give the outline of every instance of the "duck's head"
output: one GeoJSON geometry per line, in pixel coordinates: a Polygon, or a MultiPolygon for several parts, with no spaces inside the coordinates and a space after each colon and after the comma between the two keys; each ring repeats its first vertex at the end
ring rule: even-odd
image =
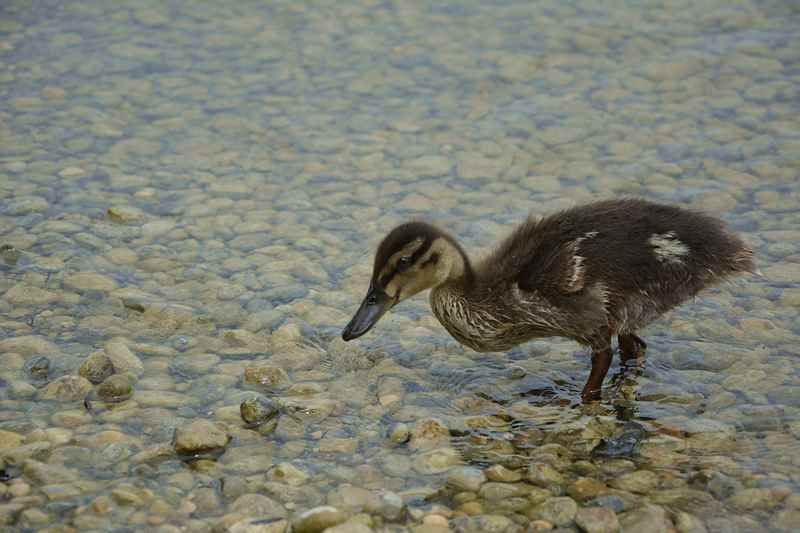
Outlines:
{"type": "Polygon", "coordinates": [[[390,309],[398,303],[424,290],[435,287],[447,281],[461,278],[467,273],[471,273],[467,256],[453,238],[441,230],[425,222],[413,221],[394,228],[381,242],[376,253],[369,289],[358,310],[342,333],[342,338],[347,341],[363,336],[390,309]]]}

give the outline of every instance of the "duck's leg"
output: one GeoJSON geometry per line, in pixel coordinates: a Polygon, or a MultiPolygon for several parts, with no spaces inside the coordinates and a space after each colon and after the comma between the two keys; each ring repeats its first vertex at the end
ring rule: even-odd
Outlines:
{"type": "Polygon", "coordinates": [[[581,393],[581,397],[584,402],[600,399],[602,383],[612,362],[613,354],[611,347],[611,337],[609,335],[607,340],[601,343],[593,344],[592,362],[592,366],[588,380],[581,393]]]}
{"type": "Polygon", "coordinates": [[[618,334],[619,346],[620,360],[623,365],[632,360],[638,361],[643,358],[647,346],[646,342],[636,335],[632,333],[627,334],[618,334]]]}

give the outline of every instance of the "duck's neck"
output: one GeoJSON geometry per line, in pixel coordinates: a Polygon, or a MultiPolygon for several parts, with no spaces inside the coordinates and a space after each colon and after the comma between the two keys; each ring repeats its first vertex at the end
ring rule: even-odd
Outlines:
{"type": "Polygon", "coordinates": [[[453,239],[448,239],[448,244],[453,248],[452,252],[448,254],[450,258],[449,272],[441,287],[462,292],[466,292],[471,289],[475,282],[475,274],[470,259],[460,244],[453,239]]]}

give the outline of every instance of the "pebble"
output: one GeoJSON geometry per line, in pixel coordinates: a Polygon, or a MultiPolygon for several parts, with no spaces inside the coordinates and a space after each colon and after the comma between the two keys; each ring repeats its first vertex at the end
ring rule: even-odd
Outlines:
{"type": "Polygon", "coordinates": [[[105,344],[104,349],[106,355],[111,362],[116,373],[122,373],[129,372],[136,376],[141,376],[144,372],[144,366],[140,358],[133,353],[125,342],[119,339],[113,339],[105,344]]]}
{"type": "MultiPolygon", "coordinates": [[[[281,409],[280,404],[274,399],[264,396],[258,396],[244,400],[240,405],[240,415],[243,421],[249,425],[254,426],[259,426],[267,424],[277,425],[281,409]]],[[[274,430],[273,426],[270,430],[274,430]]]]}
{"type": "Polygon", "coordinates": [[[425,475],[442,473],[448,470],[452,467],[461,463],[461,457],[457,450],[449,447],[443,447],[420,453],[413,459],[413,466],[414,470],[421,474],[425,475]]]}
{"type": "Polygon", "coordinates": [[[18,283],[6,291],[4,297],[10,304],[21,306],[35,306],[44,305],[59,300],[60,297],[58,293],[23,283],[18,283]]]}
{"type": "Polygon", "coordinates": [[[303,471],[290,463],[281,463],[268,470],[266,476],[268,480],[284,483],[293,486],[301,486],[308,482],[309,476],[303,471]]]}
{"type": "Polygon", "coordinates": [[[327,504],[350,514],[362,512],[375,512],[379,510],[381,506],[381,498],[376,494],[368,490],[363,488],[345,484],[329,494],[327,500],[327,504]]]}
{"type": "Polygon", "coordinates": [[[80,272],[68,275],[64,279],[64,283],[65,287],[81,291],[95,291],[107,293],[117,289],[118,285],[114,280],[107,276],[92,272],[80,272]]]}
{"type": "Polygon", "coordinates": [[[6,202],[2,209],[2,213],[9,216],[22,216],[47,211],[51,205],[43,198],[35,196],[21,196],[6,202]]]}
{"type": "Polygon", "coordinates": [[[486,468],[484,472],[487,479],[494,482],[513,483],[521,480],[523,477],[521,472],[517,470],[511,470],[502,465],[498,464],[486,468]]]}
{"type": "Polygon", "coordinates": [[[483,499],[492,502],[499,502],[507,499],[526,495],[529,491],[529,486],[519,483],[515,484],[505,483],[487,482],[482,484],[479,495],[483,499]]]}
{"type": "Polygon", "coordinates": [[[767,488],[743,488],[735,492],[727,499],[727,503],[734,508],[740,510],[769,510],[779,505],[785,496],[782,492],[767,488]]]}
{"type": "Polygon", "coordinates": [[[653,472],[645,470],[639,470],[614,478],[611,482],[611,486],[618,489],[636,493],[644,494],[652,491],[658,486],[658,476],[653,472]]]}
{"type": "Polygon", "coordinates": [[[666,510],[659,506],[646,504],[638,508],[621,514],[618,518],[622,531],[646,531],[649,533],[670,533],[673,529],[673,524],[669,519],[666,510]]]}
{"type": "Polygon", "coordinates": [[[800,529],[800,510],[794,509],[785,509],[778,512],[770,522],[771,527],[779,531],[793,532],[800,529]]]}
{"type": "Polygon", "coordinates": [[[620,525],[616,514],[610,509],[603,507],[586,507],[578,509],[574,518],[576,524],[580,530],[589,533],[615,533],[620,531],[620,525]]]}
{"type": "Polygon", "coordinates": [[[398,423],[393,425],[389,433],[389,440],[396,444],[403,444],[408,442],[411,433],[410,429],[408,425],[404,423],[398,423]]]}
{"type": "Polygon", "coordinates": [[[472,467],[459,467],[448,472],[447,479],[447,485],[458,491],[463,491],[478,492],[487,479],[485,474],[479,469],[472,467]]]}
{"type": "Polygon", "coordinates": [[[60,352],[57,346],[52,342],[40,336],[34,335],[21,336],[8,338],[0,340],[0,353],[18,353],[26,357],[37,355],[57,356],[60,352]]]}
{"type": "Polygon", "coordinates": [[[35,381],[41,381],[45,380],[49,377],[50,367],[51,366],[50,359],[46,356],[40,355],[29,358],[25,363],[23,367],[29,376],[35,381]]]}
{"type": "Polygon", "coordinates": [[[349,521],[344,523],[343,523],[336,526],[330,527],[325,530],[325,533],[373,533],[373,529],[366,525],[358,522],[353,522],[349,521]]]}
{"type": "Polygon", "coordinates": [[[98,398],[106,402],[118,402],[126,400],[130,398],[133,392],[133,386],[127,375],[112,375],[99,384],[96,390],[98,398]]]}
{"type": "Polygon", "coordinates": [[[64,402],[83,400],[92,389],[92,385],[85,377],[74,375],[65,375],[54,380],[45,386],[39,393],[39,398],[46,400],[54,400],[64,402]]]}
{"type": "Polygon", "coordinates": [[[30,480],[39,485],[47,485],[55,483],[74,481],[79,477],[78,472],[58,465],[52,465],[29,459],[22,463],[21,468],[23,475],[30,480]]]}
{"type": "Polygon", "coordinates": [[[504,533],[510,529],[514,523],[511,519],[505,516],[494,514],[486,514],[484,515],[465,517],[456,517],[451,521],[454,530],[459,532],[470,533],[504,533]]]}
{"type": "Polygon", "coordinates": [[[174,442],[174,450],[180,455],[191,456],[213,452],[217,452],[222,450],[227,446],[229,439],[227,432],[219,426],[209,421],[200,419],[193,422],[176,430],[174,442]]]}
{"type": "Polygon", "coordinates": [[[260,365],[258,366],[248,366],[244,372],[244,383],[249,386],[254,387],[260,390],[271,391],[282,389],[292,384],[286,371],[279,367],[268,365],[260,365]]]}
{"type": "Polygon", "coordinates": [[[428,449],[445,444],[450,440],[450,432],[446,425],[440,420],[431,418],[418,421],[415,425],[411,433],[409,445],[412,449],[421,450],[428,449]]]}
{"type": "Polygon", "coordinates": [[[538,487],[549,488],[553,486],[563,485],[565,481],[563,475],[550,465],[546,463],[532,463],[528,465],[526,479],[538,487]]]}
{"type": "Polygon", "coordinates": [[[338,525],[344,522],[348,518],[345,514],[336,508],[331,506],[320,506],[308,510],[301,513],[293,519],[292,523],[293,533],[319,533],[327,529],[338,525]]]}
{"type": "Polygon", "coordinates": [[[240,496],[230,504],[230,510],[246,517],[257,517],[262,520],[273,518],[286,518],[288,514],[285,507],[273,499],[261,494],[251,493],[247,493],[240,496]]]}
{"type": "Polygon", "coordinates": [[[14,448],[21,445],[24,440],[24,437],[16,432],[8,431],[0,429],[0,451],[7,449],[14,448]]]}
{"type": "Polygon", "coordinates": [[[570,524],[573,520],[578,509],[577,503],[571,497],[553,497],[546,500],[529,511],[529,517],[533,519],[538,519],[545,520],[559,526],[570,524]]]}
{"type": "Polygon", "coordinates": [[[608,491],[608,487],[603,483],[593,478],[581,477],[572,482],[567,488],[567,493],[576,500],[582,502],[596,497],[603,493],[608,491]]]}
{"type": "Polygon", "coordinates": [[[114,373],[114,367],[111,360],[104,351],[96,351],[89,355],[80,366],[78,374],[88,379],[92,383],[97,384],[102,382],[114,373]]]}

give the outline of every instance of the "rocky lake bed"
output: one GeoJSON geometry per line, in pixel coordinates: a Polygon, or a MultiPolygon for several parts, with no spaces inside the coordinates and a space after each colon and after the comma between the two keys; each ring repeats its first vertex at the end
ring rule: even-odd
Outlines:
{"type": "Polygon", "coordinates": [[[0,530],[41,532],[116,531],[282,533],[762,532],[800,531],[800,22],[798,6],[777,0],[466,2],[447,4],[378,1],[236,3],[75,1],[8,2],[0,11],[0,530]],[[700,209],[724,218],[753,248],[762,275],[742,277],[704,293],[642,331],[649,348],[643,368],[612,368],[600,402],[581,404],[578,397],[590,366],[588,351],[565,339],[542,339],[503,353],[477,354],[448,337],[421,296],[400,305],[359,341],[345,343],[339,336],[368,286],[373,249],[388,228],[411,217],[435,221],[460,238],[469,253],[477,257],[531,212],[540,216],[583,201],[631,195],[700,209]]]}

